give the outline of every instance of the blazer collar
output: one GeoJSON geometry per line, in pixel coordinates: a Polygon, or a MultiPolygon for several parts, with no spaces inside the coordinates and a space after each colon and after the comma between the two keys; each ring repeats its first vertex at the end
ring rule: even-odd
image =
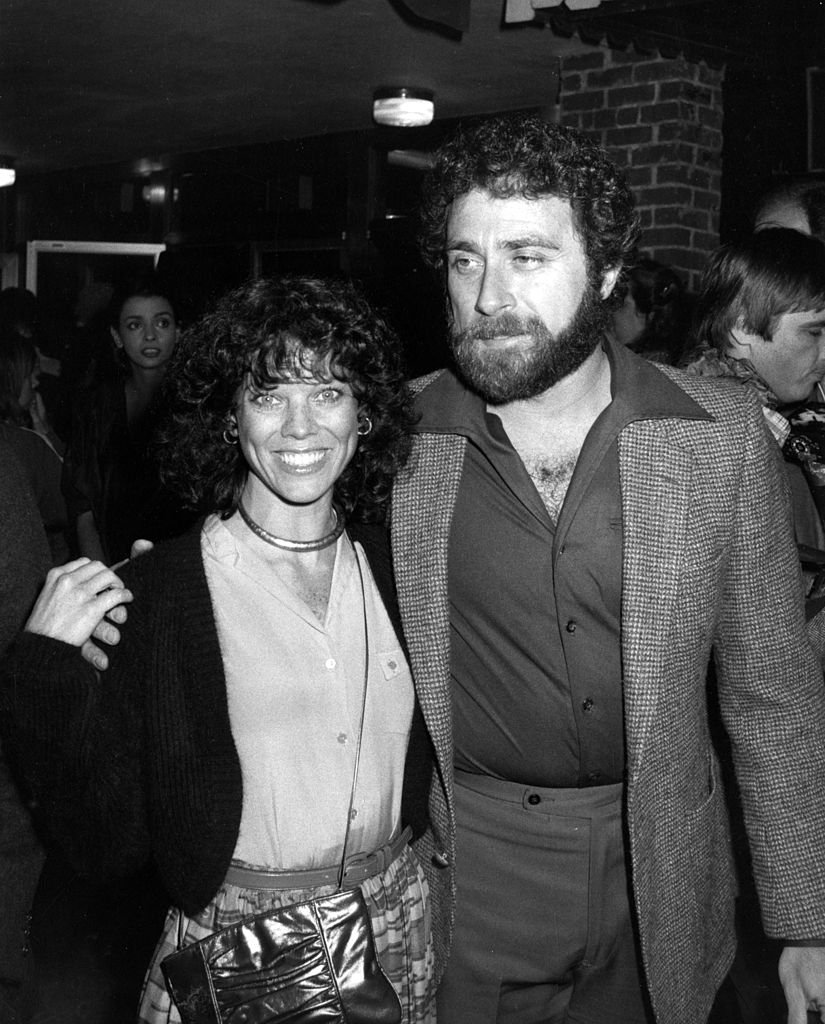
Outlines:
{"type": "MultiPolygon", "coordinates": [[[[613,415],[620,417],[623,425],[640,420],[671,418],[694,419],[712,419],[711,415],[680,388],[673,378],[678,379],[679,371],[667,371],[634,353],[625,347],[605,338],[602,343],[609,359],[611,371],[611,392],[614,406],[613,415]]],[[[419,419],[415,428],[418,433],[453,434],[474,440],[489,433],[484,400],[465,385],[450,368],[432,378],[419,393],[416,403],[419,419]]]]}

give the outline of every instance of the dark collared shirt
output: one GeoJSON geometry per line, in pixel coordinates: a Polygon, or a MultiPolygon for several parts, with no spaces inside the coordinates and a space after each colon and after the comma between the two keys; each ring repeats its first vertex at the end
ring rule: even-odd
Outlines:
{"type": "Polygon", "coordinates": [[[469,440],[450,539],[449,582],[456,767],[535,786],[578,787],[622,781],[624,764],[621,646],[622,520],[617,442],[620,431],[633,420],[678,415],[701,416],[699,407],[652,365],[621,348],[609,347],[612,401],[590,430],[580,454],[559,518],[555,525],[497,416],[486,411],[484,402],[447,372],[425,391],[419,401],[421,433],[456,433],[469,440]]]}

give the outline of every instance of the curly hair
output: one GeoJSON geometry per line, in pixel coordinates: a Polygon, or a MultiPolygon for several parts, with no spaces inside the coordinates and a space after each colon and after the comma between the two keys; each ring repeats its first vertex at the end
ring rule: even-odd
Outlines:
{"type": "Polygon", "coordinates": [[[190,508],[221,513],[225,519],[236,510],[249,470],[239,446],[227,444],[224,437],[244,384],[264,389],[300,372],[325,379],[330,375],[349,383],[363,415],[369,416],[373,425],[335,485],[334,501],[347,517],[370,521],[382,519],[394,476],[408,457],[413,418],[411,402],[402,373],[400,347],[392,330],[350,283],[291,276],[252,280],[228,293],[183,335],[171,359],[163,387],[164,422],[159,432],[158,454],[163,480],[190,508]]]}
{"type": "Polygon", "coordinates": [[[825,247],[818,239],[787,228],[765,228],[745,240],[719,247],[711,256],[703,272],[695,309],[695,337],[699,346],[715,348],[720,353],[726,352],[731,342],[731,331],[740,322],[746,331],[771,340],[779,319],[783,314],[825,309],[825,247]]]}
{"type": "Polygon", "coordinates": [[[452,202],[473,190],[483,190],[498,198],[519,197],[533,199],[549,196],[570,200],[576,227],[583,241],[591,284],[598,289],[607,270],[629,263],[640,231],[633,196],[622,175],[600,147],[575,130],[550,123],[533,114],[499,116],[461,127],[436,153],[435,161],[423,184],[420,212],[419,243],[424,261],[436,270],[443,271],[446,227],[452,202]]]}

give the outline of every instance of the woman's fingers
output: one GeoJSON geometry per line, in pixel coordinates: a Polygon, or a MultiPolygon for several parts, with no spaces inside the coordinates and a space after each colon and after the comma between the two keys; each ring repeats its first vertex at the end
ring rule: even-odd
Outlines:
{"type": "Polygon", "coordinates": [[[81,653],[84,659],[100,672],[106,671],[109,663],[107,656],[103,650],[95,645],[91,640],[87,640],[81,647],[81,653]]]}
{"type": "Polygon", "coordinates": [[[101,641],[109,646],[115,646],[120,641],[120,633],[116,626],[108,621],[117,609],[114,609],[107,617],[103,619],[96,625],[91,634],[92,638],[101,641]]]}
{"type": "MultiPolygon", "coordinates": [[[[112,609],[107,617],[109,621],[118,625],[121,625],[125,623],[127,618],[127,610],[125,605],[121,604],[112,609]]],[[[117,643],[117,638],[112,641],[108,641],[106,642],[117,643]]]]}
{"type": "Polygon", "coordinates": [[[101,562],[92,561],[83,558],[49,571],[43,588],[26,625],[28,631],[42,634],[76,646],[82,646],[100,626],[105,617],[121,604],[132,600],[132,596],[115,573],[101,562]]]}

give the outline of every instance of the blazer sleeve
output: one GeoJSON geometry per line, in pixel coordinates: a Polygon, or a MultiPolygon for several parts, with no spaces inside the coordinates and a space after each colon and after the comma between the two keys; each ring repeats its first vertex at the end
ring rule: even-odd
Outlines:
{"type": "Polygon", "coordinates": [[[791,940],[825,936],[825,691],[822,671],[806,631],[802,585],[780,453],[766,431],[758,411],[746,422],[741,450],[741,473],[724,576],[720,618],[714,644],[720,708],[730,740],[766,933],[791,940]]]}

